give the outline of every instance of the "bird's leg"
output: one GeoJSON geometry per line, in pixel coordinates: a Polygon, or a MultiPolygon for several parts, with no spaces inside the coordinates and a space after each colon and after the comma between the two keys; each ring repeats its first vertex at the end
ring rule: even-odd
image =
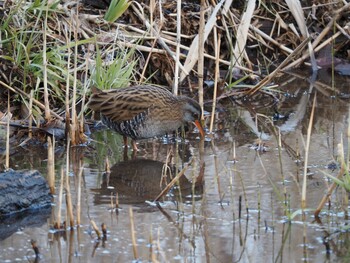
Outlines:
{"type": "Polygon", "coordinates": [[[123,136],[124,146],[126,149],[128,146],[128,138],[125,136],[123,136]]]}
{"type": "Polygon", "coordinates": [[[132,147],[134,152],[137,152],[138,150],[138,148],[135,140],[132,140],[132,147]]]}

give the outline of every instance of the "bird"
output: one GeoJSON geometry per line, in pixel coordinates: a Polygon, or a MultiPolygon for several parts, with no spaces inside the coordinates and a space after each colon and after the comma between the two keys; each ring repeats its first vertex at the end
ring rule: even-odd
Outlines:
{"type": "Polygon", "coordinates": [[[135,140],[137,140],[157,137],[165,135],[176,130],[184,124],[192,122],[196,125],[202,137],[206,136],[200,121],[202,114],[202,110],[199,104],[193,99],[186,96],[176,96],[164,87],[159,87],[151,85],[139,85],[103,91],[93,87],[91,96],[87,106],[95,112],[100,112],[102,121],[106,126],[124,136],[124,145],[127,146],[127,138],[131,138],[133,150],[138,151],[135,140]]]}

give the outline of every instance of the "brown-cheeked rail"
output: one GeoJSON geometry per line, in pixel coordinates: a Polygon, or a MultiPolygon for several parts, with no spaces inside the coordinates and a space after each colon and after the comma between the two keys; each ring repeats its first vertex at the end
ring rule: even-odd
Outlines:
{"type": "Polygon", "coordinates": [[[100,112],[102,121],[107,126],[124,136],[124,144],[127,145],[127,136],[133,140],[132,144],[134,150],[137,150],[135,140],[142,139],[151,138],[164,135],[177,130],[182,125],[189,122],[194,122],[203,138],[205,134],[200,121],[202,113],[200,105],[194,100],[185,96],[175,96],[165,88],[157,87],[149,85],[142,85],[104,91],[101,91],[97,89],[93,89],[93,93],[87,106],[96,112],[100,112]]]}

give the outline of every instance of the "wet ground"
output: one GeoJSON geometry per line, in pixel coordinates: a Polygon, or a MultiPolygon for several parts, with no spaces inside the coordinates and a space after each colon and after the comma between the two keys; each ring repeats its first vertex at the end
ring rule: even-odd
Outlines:
{"type": "MultiPolygon", "coordinates": [[[[30,241],[36,239],[41,255],[40,262],[303,262],[347,262],[350,256],[349,242],[347,193],[341,188],[336,189],[322,210],[320,221],[315,221],[314,212],[331,183],[326,174],[337,175],[338,144],[343,142],[346,150],[349,112],[349,78],[337,76],[333,87],[328,72],[323,72],[315,82],[296,73],[284,76],[276,81],[283,93],[278,104],[261,107],[255,102],[245,102],[250,107],[238,107],[236,101],[223,101],[219,106],[218,120],[215,125],[215,133],[208,135],[205,141],[200,141],[196,132],[190,133],[186,140],[165,141],[157,140],[139,142],[140,151],[135,157],[130,150],[125,157],[122,145],[122,138],[109,130],[95,130],[91,136],[92,140],[88,146],[70,148],[69,158],[69,176],[74,208],[75,221],[77,216],[78,185],[81,185],[81,225],[71,230],[53,232],[52,227],[58,206],[57,194],[52,209],[14,217],[0,223],[0,262],[35,260],[30,241]],[[301,210],[301,194],[303,182],[306,137],[309,124],[313,99],[316,94],[316,107],[308,156],[306,209],[303,217],[301,210]],[[157,202],[154,201],[171,177],[177,175],[182,170],[185,174],[170,191],[157,202]],[[94,220],[99,228],[103,222],[107,227],[107,238],[99,240],[89,221],[94,220]],[[104,174],[107,156],[111,167],[111,174],[104,174]],[[116,210],[116,198],[119,204],[116,210]]],[[[46,175],[47,155],[45,146],[27,146],[12,148],[11,165],[13,169],[31,168],[37,169],[46,175]]],[[[59,188],[61,167],[66,168],[66,146],[58,143],[55,156],[57,193],[59,188]]],[[[68,221],[64,200],[62,210],[63,221],[68,221]]]]}

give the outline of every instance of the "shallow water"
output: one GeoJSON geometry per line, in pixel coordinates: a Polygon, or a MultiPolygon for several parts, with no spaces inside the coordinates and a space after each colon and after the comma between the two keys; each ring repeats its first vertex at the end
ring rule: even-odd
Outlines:
{"type": "MultiPolygon", "coordinates": [[[[134,157],[130,151],[124,156],[121,137],[108,130],[93,131],[89,145],[71,148],[69,172],[75,219],[77,215],[77,188],[81,183],[81,224],[68,231],[53,231],[52,227],[57,208],[57,194],[51,211],[33,212],[42,216],[33,222],[26,221],[24,215],[1,224],[0,228],[10,230],[0,238],[0,262],[35,260],[30,240],[36,240],[41,254],[41,262],[183,262],[345,262],[350,255],[348,243],[350,239],[346,227],[348,223],[346,193],[338,187],[321,213],[321,222],[316,222],[313,213],[331,183],[324,174],[337,175],[338,169],[330,170],[328,165],[334,163],[338,153],[337,147],[343,137],[345,146],[349,115],[348,88],[349,78],[337,77],[334,88],[321,78],[327,79],[324,72],[315,83],[297,74],[284,76],[276,81],[285,93],[275,106],[262,107],[256,102],[246,101],[243,108],[224,100],[217,107],[228,111],[219,113],[215,133],[201,142],[196,133],[190,133],[187,139],[175,142],[158,140],[143,141],[139,143],[140,152],[134,157]],[[308,159],[307,196],[305,217],[301,216],[301,200],[305,155],[304,148],[313,99],[316,93],[317,99],[308,159]],[[153,202],[170,179],[162,178],[162,171],[169,152],[173,152],[171,172],[173,177],[185,168],[185,172],[179,184],[157,203],[153,202]],[[99,228],[103,222],[107,227],[107,240],[98,240],[89,220],[94,220],[99,228]],[[104,174],[106,156],[111,166],[111,175],[104,174]],[[288,115],[288,118],[271,121],[276,111],[281,115],[288,115]],[[119,209],[115,209],[116,193],[118,195],[119,209]],[[261,150],[256,150],[259,142],[261,150]]],[[[10,166],[15,169],[31,168],[40,170],[46,176],[47,155],[45,146],[29,146],[13,148],[10,166]]],[[[59,188],[61,167],[66,168],[66,146],[57,143],[55,156],[56,166],[57,193],[59,188]]],[[[67,221],[65,203],[62,209],[63,221],[67,221]]]]}

